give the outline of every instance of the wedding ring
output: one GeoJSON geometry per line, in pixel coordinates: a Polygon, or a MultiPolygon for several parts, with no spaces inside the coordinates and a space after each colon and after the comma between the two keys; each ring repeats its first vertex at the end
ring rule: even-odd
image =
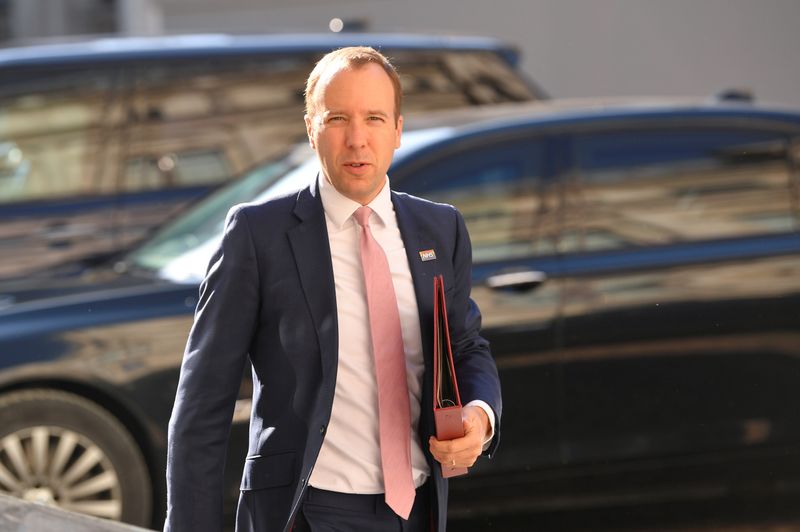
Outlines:
{"type": "Polygon", "coordinates": [[[456,462],[455,464],[455,459],[452,459],[451,466],[453,468],[455,468],[456,462]]]}

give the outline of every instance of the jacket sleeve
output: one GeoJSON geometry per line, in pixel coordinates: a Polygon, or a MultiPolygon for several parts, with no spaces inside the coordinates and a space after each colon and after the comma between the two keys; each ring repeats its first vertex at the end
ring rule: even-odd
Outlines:
{"type": "Polygon", "coordinates": [[[179,531],[222,531],[223,478],[227,445],[235,402],[258,318],[259,300],[259,278],[255,250],[245,211],[235,206],[229,213],[222,242],[210,261],[205,278],[200,286],[200,295],[193,324],[185,350],[175,401],[169,425],[167,467],[167,515],[164,530],[179,531]]]}
{"type": "Polygon", "coordinates": [[[489,405],[495,416],[494,437],[483,453],[491,457],[499,444],[502,408],[501,388],[497,369],[487,340],[480,335],[481,321],[480,310],[470,296],[471,288],[472,250],[468,232],[462,216],[458,211],[454,210],[456,218],[456,242],[453,255],[454,281],[448,304],[448,316],[454,360],[462,404],[475,400],[481,400],[489,405]]]}

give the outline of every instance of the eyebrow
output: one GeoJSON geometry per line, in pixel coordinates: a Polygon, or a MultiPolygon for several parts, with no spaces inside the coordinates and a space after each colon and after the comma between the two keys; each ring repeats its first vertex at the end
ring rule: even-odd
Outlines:
{"type": "MultiPolygon", "coordinates": [[[[345,115],[349,116],[349,113],[339,110],[331,109],[323,113],[323,116],[340,115],[345,115]]],[[[365,114],[368,115],[377,115],[388,118],[390,116],[386,112],[379,110],[367,110],[365,114]]]]}

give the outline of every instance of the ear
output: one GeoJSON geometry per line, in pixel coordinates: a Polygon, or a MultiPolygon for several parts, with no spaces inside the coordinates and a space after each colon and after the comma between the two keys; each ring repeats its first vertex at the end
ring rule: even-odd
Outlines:
{"type": "Polygon", "coordinates": [[[401,144],[401,140],[403,124],[403,117],[404,116],[400,115],[397,120],[396,129],[396,139],[395,148],[399,148],[401,144]]]}
{"type": "Polygon", "coordinates": [[[315,131],[313,123],[313,118],[307,114],[304,117],[309,143],[312,149],[316,150],[315,140],[314,139],[315,131]]]}

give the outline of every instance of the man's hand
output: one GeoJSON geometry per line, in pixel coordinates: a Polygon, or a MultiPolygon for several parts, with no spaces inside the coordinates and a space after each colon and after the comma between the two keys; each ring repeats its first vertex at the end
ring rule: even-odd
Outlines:
{"type": "Polygon", "coordinates": [[[488,437],[490,429],[490,421],[485,411],[477,406],[465,406],[462,410],[462,417],[465,433],[465,437],[444,441],[440,441],[433,437],[429,439],[430,450],[435,459],[442,464],[449,467],[471,467],[483,451],[484,440],[488,437]]]}

